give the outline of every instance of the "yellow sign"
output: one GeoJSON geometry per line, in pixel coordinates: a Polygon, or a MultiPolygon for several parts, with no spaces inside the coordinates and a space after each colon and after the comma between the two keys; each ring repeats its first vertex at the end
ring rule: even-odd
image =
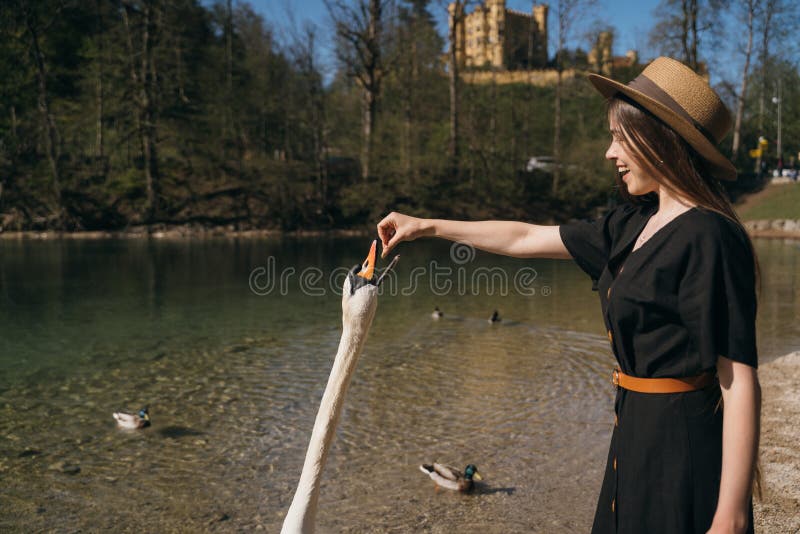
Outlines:
{"type": "Polygon", "coordinates": [[[749,156],[752,158],[758,158],[762,156],[762,152],[761,149],[751,149],[749,152],[749,156]]]}
{"type": "Polygon", "coordinates": [[[767,147],[768,145],[768,140],[762,137],[760,138],[759,139],[759,147],[763,148],[762,149],[767,147]]]}

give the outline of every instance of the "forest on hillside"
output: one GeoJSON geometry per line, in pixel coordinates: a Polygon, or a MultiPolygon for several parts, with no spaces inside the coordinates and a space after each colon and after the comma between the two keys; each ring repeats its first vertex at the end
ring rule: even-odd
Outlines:
{"type": "MultiPolygon", "coordinates": [[[[539,87],[529,84],[464,84],[449,52],[452,36],[438,33],[435,19],[446,3],[427,0],[327,0],[330,28],[300,22],[286,28],[273,28],[246,1],[152,0],[7,0],[0,5],[0,231],[53,229],[72,230],[121,229],[136,225],[225,226],[234,229],[317,229],[357,227],[374,221],[389,210],[461,218],[509,218],[544,221],[587,215],[614,197],[612,170],[603,157],[608,140],[603,101],[582,77],[565,76],[557,86],[539,87]],[[320,42],[327,31],[335,36],[336,64],[323,65],[320,42]],[[525,169],[532,156],[556,156],[556,172],[525,169]]],[[[800,72],[798,68],[796,7],[787,0],[664,0],[650,34],[654,49],[711,71],[712,81],[737,117],[737,133],[723,141],[722,148],[738,165],[742,179],[729,190],[734,196],[759,184],[749,152],[763,135],[771,143],[763,158],[771,167],[777,163],[776,124],[780,113],[783,164],[789,166],[800,149],[800,72]],[[713,69],[722,60],[738,66],[732,79],[721,78],[713,69]],[[724,11],[729,24],[706,24],[724,11]]],[[[592,0],[556,0],[552,5],[551,30],[558,39],[549,65],[559,71],[588,69],[587,52],[594,37],[585,37],[586,47],[569,48],[579,18],[595,16],[592,0]]],[[[644,65],[616,70],[612,76],[628,82],[644,65]]]]}

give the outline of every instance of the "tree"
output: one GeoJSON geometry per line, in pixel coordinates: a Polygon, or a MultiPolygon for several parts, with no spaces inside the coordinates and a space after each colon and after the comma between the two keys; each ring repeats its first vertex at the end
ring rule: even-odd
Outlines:
{"type": "MultiPolygon", "coordinates": [[[[565,73],[560,86],[537,86],[531,83],[464,84],[462,38],[458,31],[438,35],[431,10],[446,0],[383,0],[378,25],[371,1],[341,0],[330,5],[351,31],[337,37],[350,68],[343,61],[329,83],[318,55],[319,30],[311,25],[273,28],[244,0],[124,0],[80,2],[73,0],[13,0],[0,4],[0,225],[5,229],[87,228],[114,229],[137,223],[216,225],[286,229],[361,225],[391,207],[423,216],[553,218],[583,216],[609,193],[601,153],[607,137],[601,102],[587,84],[571,84],[565,73]],[[560,160],[581,162],[576,168],[562,163],[554,191],[551,174],[522,171],[523,157],[552,142],[560,160]],[[374,106],[368,106],[365,87],[371,87],[374,106]],[[441,52],[449,39],[452,45],[447,58],[441,52]],[[364,125],[369,124],[369,144],[365,144],[364,125]],[[353,12],[336,11],[347,4],[353,12]]],[[[739,147],[755,147],[759,131],[769,139],[772,160],[778,107],[770,103],[776,83],[781,82],[782,136],[787,157],[797,151],[800,97],[794,41],[781,33],[794,31],[790,2],[775,0],[771,18],[756,17],[746,91],[740,91],[740,71],[735,74],[736,91],[743,97],[739,147]]],[[[571,25],[583,27],[581,9],[563,0],[560,45],[555,61],[561,72],[587,67],[586,53],[566,48],[571,25]]],[[[711,31],[699,42],[698,59],[711,57],[711,31]]],[[[526,62],[543,64],[530,40],[526,62]]],[[[717,62],[730,60],[732,50],[719,48],[717,62]]],[[[525,43],[516,39],[518,58],[525,62],[525,43]]],[[[710,1],[698,0],[700,22],[710,1]]],[[[638,73],[636,66],[623,75],[626,80],[638,73]]]]}
{"type": "Polygon", "coordinates": [[[797,65],[790,60],[773,57],[769,61],[767,68],[763,69],[756,58],[748,82],[748,86],[757,87],[763,82],[769,90],[763,116],[758,113],[761,96],[758,91],[749,91],[745,103],[745,112],[742,123],[742,147],[757,148],[760,136],[766,138],[769,143],[769,150],[764,152],[762,158],[771,165],[777,164],[777,144],[778,114],[779,104],[781,109],[782,136],[784,140],[783,155],[796,156],[800,148],[800,75],[797,65]],[[781,102],[773,102],[770,97],[777,96],[778,83],[781,87],[781,102]],[[762,72],[766,72],[766,80],[762,80],[762,72]]]}
{"type": "Polygon", "coordinates": [[[327,214],[329,200],[328,196],[327,127],[325,93],[322,81],[322,75],[317,64],[317,40],[318,28],[312,24],[308,23],[303,26],[302,31],[293,35],[291,51],[298,73],[304,102],[302,108],[306,110],[304,125],[311,134],[311,158],[315,166],[317,182],[317,192],[322,210],[327,214]]]}
{"type": "Polygon", "coordinates": [[[465,46],[464,25],[468,0],[454,0],[448,4],[449,21],[448,42],[448,70],[450,105],[450,134],[448,151],[452,178],[457,181],[460,173],[459,126],[460,100],[460,68],[465,46]]]}
{"type": "Polygon", "coordinates": [[[358,0],[354,8],[343,0],[324,0],[329,13],[334,22],[337,36],[343,44],[337,47],[337,55],[349,76],[353,77],[362,89],[363,103],[362,126],[361,175],[365,182],[370,175],[373,138],[377,117],[377,107],[383,81],[393,66],[393,60],[384,58],[383,51],[385,47],[383,30],[384,20],[394,0],[358,0]]]}
{"type": "Polygon", "coordinates": [[[709,36],[708,43],[713,43],[721,29],[721,25],[717,23],[721,18],[720,12],[726,7],[727,0],[663,0],[656,12],[657,21],[650,33],[650,45],[661,54],[678,58],[696,72],[702,73],[702,59],[704,34],[709,36]]]}
{"type": "Polygon", "coordinates": [[[553,145],[553,155],[555,163],[555,168],[553,173],[552,194],[557,196],[561,177],[562,149],[562,112],[564,57],[566,53],[566,44],[573,31],[575,22],[585,16],[589,8],[594,5],[595,0],[558,0],[556,4],[557,31],[556,38],[556,55],[555,64],[557,73],[554,100],[554,122],[553,145]]]}
{"type": "Polygon", "coordinates": [[[736,162],[741,140],[741,132],[742,120],[744,112],[744,105],[747,93],[749,72],[751,59],[756,18],[758,15],[759,0],[739,0],[737,4],[740,10],[747,36],[747,43],[743,52],[744,56],[744,62],[742,70],[740,89],[737,95],[737,103],[732,145],[732,159],[736,162]]]}
{"type": "Polygon", "coordinates": [[[396,54],[403,59],[397,63],[396,74],[401,93],[403,114],[402,165],[407,182],[412,186],[419,183],[421,176],[420,162],[421,154],[420,130],[424,127],[422,119],[425,115],[423,95],[432,80],[439,76],[439,60],[443,42],[436,30],[434,18],[428,9],[429,0],[408,0],[399,12],[397,28],[398,36],[396,40],[398,49],[396,54]]]}
{"type": "Polygon", "coordinates": [[[63,216],[61,173],[59,161],[60,157],[60,145],[61,141],[57,124],[51,108],[50,97],[48,90],[48,72],[41,42],[43,32],[47,32],[60,14],[63,4],[58,4],[54,6],[32,5],[25,0],[21,0],[16,6],[22,15],[26,35],[29,41],[29,47],[28,51],[33,61],[37,84],[38,108],[41,119],[41,125],[44,135],[47,156],[52,176],[52,191],[55,197],[56,208],[55,212],[56,218],[60,221],[63,216]]]}
{"type": "Polygon", "coordinates": [[[104,23],[104,6],[102,0],[96,0],[95,7],[97,44],[96,46],[97,50],[96,57],[94,58],[96,77],[95,89],[96,93],[96,124],[95,147],[95,154],[98,159],[104,158],[104,102],[104,70],[106,61],[105,44],[105,38],[103,29],[104,23]]]}
{"type": "Polygon", "coordinates": [[[133,90],[136,112],[135,121],[139,135],[146,182],[146,196],[145,221],[152,221],[158,212],[158,203],[160,195],[159,184],[157,121],[157,109],[155,103],[158,79],[157,69],[154,60],[154,46],[159,28],[157,22],[160,18],[159,8],[155,0],[144,0],[138,1],[124,0],[122,7],[122,14],[125,30],[131,83],[133,90]],[[135,16],[138,23],[136,28],[130,20],[135,16]]]}

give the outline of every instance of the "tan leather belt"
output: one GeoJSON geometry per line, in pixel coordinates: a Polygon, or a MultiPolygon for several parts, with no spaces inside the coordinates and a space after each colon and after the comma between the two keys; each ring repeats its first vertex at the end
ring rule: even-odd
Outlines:
{"type": "Polygon", "coordinates": [[[618,369],[614,369],[612,376],[612,382],[614,386],[641,393],[675,393],[688,392],[702,389],[711,384],[716,376],[712,373],[706,373],[692,377],[670,378],[642,378],[630,376],[625,374],[618,369]]]}

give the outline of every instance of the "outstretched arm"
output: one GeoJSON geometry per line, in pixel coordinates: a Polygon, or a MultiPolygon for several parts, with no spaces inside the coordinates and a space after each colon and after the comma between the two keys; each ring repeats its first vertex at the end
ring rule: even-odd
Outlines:
{"type": "Polygon", "coordinates": [[[498,254],[522,258],[542,257],[557,259],[570,259],[571,257],[561,239],[558,226],[544,226],[512,221],[486,221],[472,222],[435,219],[423,219],[392,212],[377,224],[378,233],[382,243],[382,256],[384,257],[400,242],[414,240],[421,237],[439,237],[453,241],[464,242],[482,250],[498,254]]]}

